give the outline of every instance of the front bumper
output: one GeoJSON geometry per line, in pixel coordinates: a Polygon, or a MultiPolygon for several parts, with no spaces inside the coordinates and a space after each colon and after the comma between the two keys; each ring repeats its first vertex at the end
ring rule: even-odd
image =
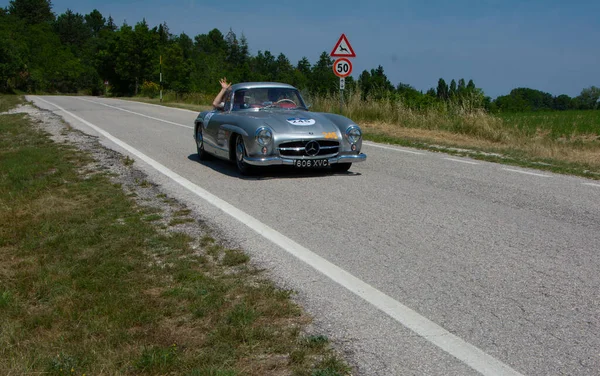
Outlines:
{"type": "MultiPolygon", "coordinates": [[[[244,162],[250,165],[257,166],[289,165],[293,165],[299,159],[285,158],[275,156],[273,157],[258,158],[248,157],[244,157],[244,162]]],[[[330,165],[340,163],[353,163],[362,162],[366,160],[366,154],[362,154],[355,155],[339,155],[335,157],[326,158],[330,165]]]]}

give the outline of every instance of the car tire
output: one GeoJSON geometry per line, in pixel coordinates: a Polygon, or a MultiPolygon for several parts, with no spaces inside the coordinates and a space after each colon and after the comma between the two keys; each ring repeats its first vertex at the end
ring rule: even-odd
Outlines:
{"type": "Polygon", "coordinates": [[[196,131],[196,138],[195,136],[197,149],[198,159],[201,160],[206,160],[208,156],[208,155],[204,148],[203,137],[202,124],[198,124],[196,131]]]}
{"type": "Polygon", "coordinates": [[[249,165],[243,161],[243,157],[247,155],[246,149],[242,135],[237,134],[235,144],[235,160],[238,171],[243,175],[250,175],[253,173],[253,169],[251,165],[249,165]]]}
{"type": "Polygon", "coordinates": [[[352,164],[353,163],[335,163],[337,164],[332,164],[331,167],[334,172],[345,172],[349,170],[352,164]]]}

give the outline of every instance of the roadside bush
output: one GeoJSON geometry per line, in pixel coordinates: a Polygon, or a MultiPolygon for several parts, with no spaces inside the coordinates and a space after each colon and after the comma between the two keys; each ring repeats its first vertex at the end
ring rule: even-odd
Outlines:
{"type": "Polygon", "coordinates": [[[156,98],[159,94],[160,90],[160,86],[158,84],[151,81],[144,81],[144,82],[141,88],[141,95],[147,97],[152,98],[156,98]]]}

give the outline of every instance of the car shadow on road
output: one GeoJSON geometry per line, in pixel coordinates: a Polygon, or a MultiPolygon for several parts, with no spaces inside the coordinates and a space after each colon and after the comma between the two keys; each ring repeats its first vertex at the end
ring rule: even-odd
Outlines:
{"type": "Polygon", "coordinates": [[[361,176],[361,174],[350,171],[333,173],[330,168],[310,169],[299,169],[292,166],[276,166],[260,167],[254,175],[249,176],[241,175],[233,163],[213,157],[210,157],[205,160],[199,160],[198,155],[195,153],[189,155],[187,159],[201,164],[227,176],[234,177],[246,180],[288,179],[289,178],[308,178],[334,176],[361,176]]]}

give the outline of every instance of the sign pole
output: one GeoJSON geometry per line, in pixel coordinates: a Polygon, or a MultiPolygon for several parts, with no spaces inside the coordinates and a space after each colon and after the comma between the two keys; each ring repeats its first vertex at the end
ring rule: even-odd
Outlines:
{"type": "Polygon", "coordinates": [[[344,77],[340,77],[340,113],[342,116],[343,112],[343,103],[344,105],[343,95],[345,87],[345,79],[344,77]]]}
{"type": "Polygon", "coordinates": [[[162,79],[162,55],[160,55],[160,100],[161,104],[163,100],[163,96],[162,79]]]}

